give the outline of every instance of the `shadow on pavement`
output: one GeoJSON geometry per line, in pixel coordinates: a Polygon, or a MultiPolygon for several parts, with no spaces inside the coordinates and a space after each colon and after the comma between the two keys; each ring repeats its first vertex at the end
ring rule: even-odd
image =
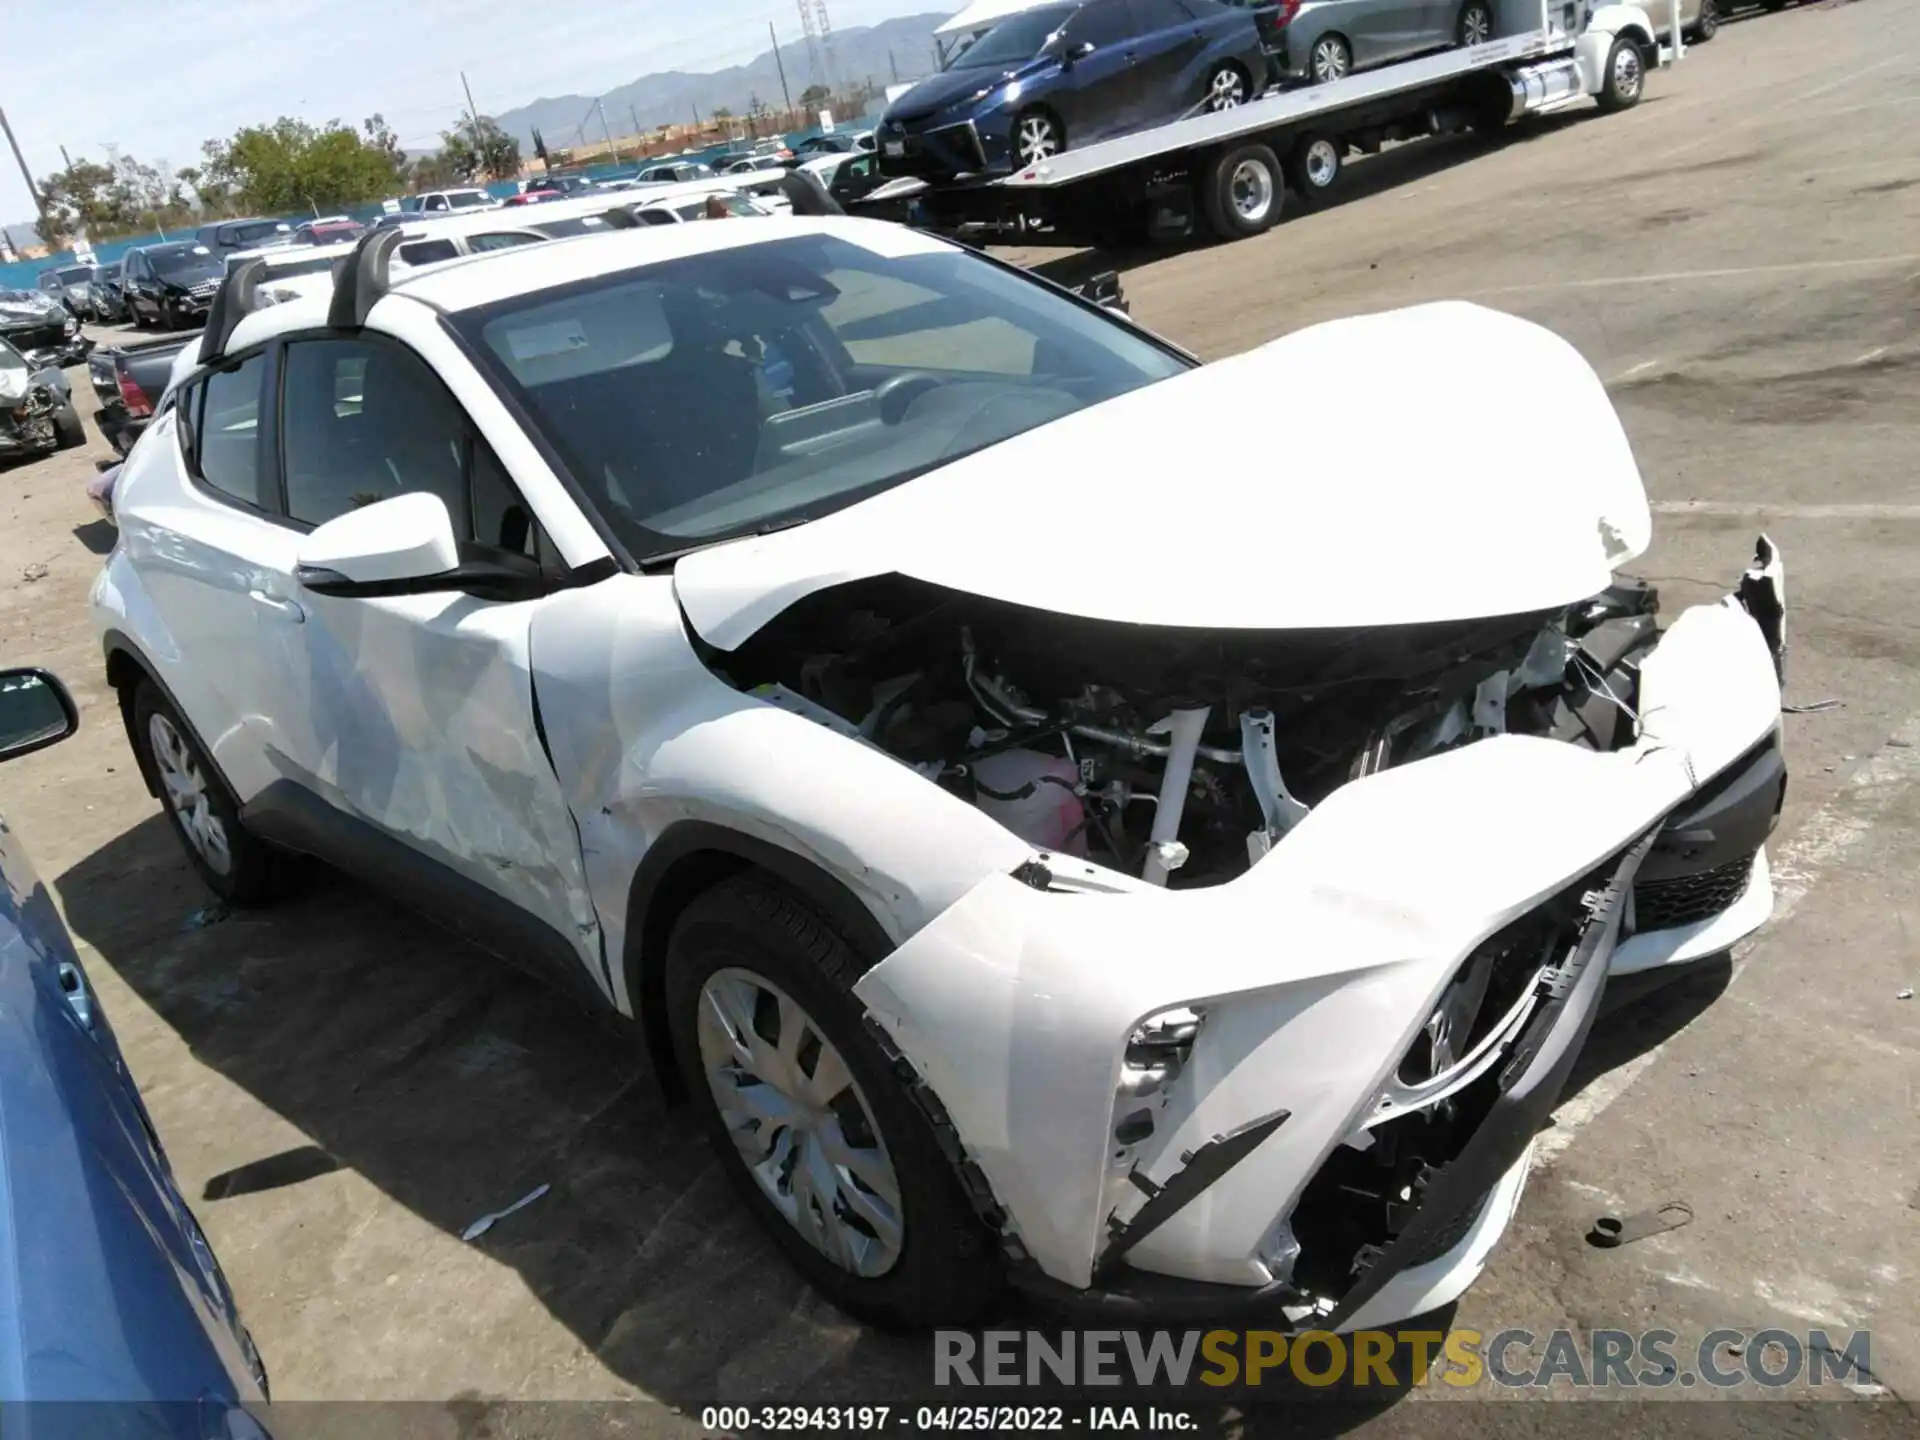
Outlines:
{"type": "MultiPolygon", "coordinates": [[[[185,922],[208,898],[157,814],[69,869],[58,882],[70,924],[205,1062],[303,1131],[312,1144],[251,1160],[207,1183],[201,1204],[211,1212],[226,1198],[299,1183],[345,1166],[450,1235],[545,1183],[551,1193],[487,1231],[477,1247],[517,1271],[532,1294],[614,1372],[661,1400],[697,1414],[701,1405],[786,1402],[1047,1403],[1043,1391],[934,1389],[931,1339],[883,1335],[842,1317],[796,1277],[736,1202],[688,1112],[666,1105],[637,1043],[531,979],[453,939],[356,884],[321,869],[301,896],[271,911],[241,912],[200,929],[185,922]]],[[[1284,1414],[1287,1434],[1333,1434],[1394,1405],[1406,1383],[1335,1396],[1272,1376],[1253,1394],[1186,1389],[1157,1399],[1206,1418],[1205,1429],[1245,1427],[1254,1413],[1284,1414]]],[[[1687,983],[1654,996],[1663,1019],[1617,1017],[1596,1032],[1593,1048],[1617,1065],[1624,1046],[1658,1042],[1712,997],[1687,983]]],[[[991,1325],[1053,1333],[1087,1324],[1012,1298],[991,1325]]],[[[1110,1398],[1084,1389],[1053,1398],[1080,1406],[1110,1398]]],[[[1445,1330],[1446,1315],[1420,1328],[1445,1330]]]]}

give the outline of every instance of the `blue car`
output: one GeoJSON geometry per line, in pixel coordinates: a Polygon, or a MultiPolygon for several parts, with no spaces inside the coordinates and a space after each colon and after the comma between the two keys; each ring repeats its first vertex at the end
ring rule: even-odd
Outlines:
{"type": "MultiPolygon", "coordinates": [[[[265,1400],[267,1378],[220,1268],[173,1178],[163,1150],[63,922],[12,832],[0,820],[0,1432],[9,1437],[138,1436],[169,1440],[259,1440],[265,1433],[242,1405],[265,1400]]],[[[63,740],[78,724],[74,705],[57,679],[41,670],[0,670],[0,760],[63,740]]]]}
{"type": "Polygon", "coordinates": [[[876,132],[880,170],[887,176],[940,180],[964,174],[1007,174],[1067,149],[1198,113],[1235,107],[1257,96],[1268,72],[1263,42],[1252,10],[1209,0],[1078,0],[1074,3],[1047,4],[1011,15],[954,56],[942,71],[912,87],[890,104],[876,132]]]}

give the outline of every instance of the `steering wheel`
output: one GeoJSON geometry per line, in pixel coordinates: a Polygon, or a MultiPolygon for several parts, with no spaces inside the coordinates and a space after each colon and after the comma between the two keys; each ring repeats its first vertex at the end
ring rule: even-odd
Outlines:
{"type": "Polygon", "coordinates": [[[923,370],[909,370],[890,376],[873,391],[877,409],[884,424],[898,425],[915,399],[945,382],[939,377],[923,370]]]}

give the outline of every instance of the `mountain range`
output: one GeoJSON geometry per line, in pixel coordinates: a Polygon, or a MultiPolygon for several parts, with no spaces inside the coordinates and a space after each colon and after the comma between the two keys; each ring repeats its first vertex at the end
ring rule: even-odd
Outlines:
{"type": "MultiPolygon", "coordinates": [[[[780,45],[778,64],[771,46],[750,62],[709,73],[670,71],[646,75],[597,97],[615,137],[643,128],[708,118],[721,106],[744,117],[755,98],[778,109],[784,102],[780,70],[784,67],[786,91],[796,103],[809,84],[830,82],[811,73],[804,41],[780,45]]],[[[844,86],[871,80],[876,86],[923,77],[933,68],[933,30],[952,12],[943,11],[889,19],[873,26],[851,27],[833,33],[833,80],[844,86]]],[[[501,127],[521,141],[523,153],[530,151],[533,130],[537,127],[551,148],[578,143],[583,126],[587,143],[599,142],[604,133],[593,95],[570,94],[540,99],[494,115],[501,127]]]]}

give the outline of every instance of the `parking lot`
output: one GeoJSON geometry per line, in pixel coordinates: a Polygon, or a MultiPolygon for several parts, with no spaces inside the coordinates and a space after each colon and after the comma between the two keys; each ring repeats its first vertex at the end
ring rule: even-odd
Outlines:
{"type": "MultiPolygon", "coordinates": [[[[1451,1321],[1470,1328],[1871,1329],[1876,1380],[1895,1395],[1919,1396],[1920,1001],[1897,999],[1920,975],[1920,133],[1920,9],[1890,0],[1737,17],[1620,117],[1582,109],[1519,131],[1499,150],[1464,139],[1416,143],[1355,164],[1342,202],[1241,244],[1121,260],[1135,319],[1212,359],[1322,320],[1441,298],[1469,298],[1543,323],[1575,343],[1610,384],[1656,507],[1656,545],[1637,568],[1658,583],[1669,612],[1730,589],[1762,528],[1782,546],[1789,575],[1788,703],[1789,800],[1773,845],[1777,916],[1756,940],[1669,983],[1615,995],[1552,1128],[1512,1233],[1451,1321]],[[1617,1251],[1585,1244],[1593,1217],[1671,1201],[1692,1207],[1690,1225],[1617,1251]]],[[[873,1399],[926,1385],[927,1343],[868,1333],[818,1300],[752,1226],[688,1117],[667,1108],[635,1046],[535,984],[344,880],[326,878],[282,909],[219,916],[139,781],[90,629],[85,592],[113,535],[86,502],[98,445],[0,474],[0,629],[6,662],[55,668],[83,706],[80,736],[6,767],[0,806],[64,906],[187,1194],[220,1255],[282,1399],[457,1399],[432,1422],[471,1435],[492,1401],[658,1401],[601,1418],[610,1429],[695,1429],[702,1404],[873,1399]],[[545,1184],[545,1195],[470,1243],[468,1224],[545,1184]]],[[[1237,458],[1248,485],[1339,485],[1340,476],[1294,471],[1288,440],[1317,423],[1280,393],[1237,434],[1237,458]]],[[[1476,1415],[1437,1414],[1425,1391],[1358,1423],[1362,1433],[1476,1433],[1476,1415]]],[[[1522,467],[1553,486],[1556,457],[1501,448],[1502,375],[1479,376],[1487,465],[1522,467]]],[[[1153,514],[1089,514],[1089,536],[1126,555],[1153,514]]],[[[1096,266],[1088,257],[1035,252],[1018,258],[1068,276],[1096,266]]],[[[1859,1407],[1859,1433],[1906,1433],[1910,1418],[1859,1407]]],[[[1273,536],[1276,563],[1312,536],[1273,536]]]]}

